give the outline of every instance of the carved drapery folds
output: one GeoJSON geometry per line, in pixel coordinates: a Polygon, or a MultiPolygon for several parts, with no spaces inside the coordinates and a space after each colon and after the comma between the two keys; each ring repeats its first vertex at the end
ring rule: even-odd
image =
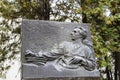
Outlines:
{"type": "Polygon", "coordinates": [[[87,38],[87,34],[85,29],[81,27],[76,27],[76,29],[75,27],[71,33],[70,32],[71,37],[71,41],[70,42],[66,41],[62,42],[58,45],[53,46],[52,50],[51,50],[47,52],[39,51],[41,52],[35,53],[28,49],[25,54],[25,59],[27,63],[32,63],[39,66],[43,66],[47,64],[48,62],[52,62],[52,60],[54,64],[53,64],[58,71],[65,70],[63,69],[68,69],[72,70],[77,69],[81,67],[83,67],[87,70],[91,71],[95,69],[96,65],[95,60],[93,54],[94,53],[93,48],[91,44],[91,42],[90,42],[85,38],[87,38]]]}

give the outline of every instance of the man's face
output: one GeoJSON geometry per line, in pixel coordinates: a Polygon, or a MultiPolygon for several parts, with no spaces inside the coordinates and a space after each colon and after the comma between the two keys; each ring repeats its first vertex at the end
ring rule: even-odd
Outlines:
{"type": "Polygon", "coordinates": [[[80,35],[81,30],[78,28],[76,28],[71,32],[71,36],[72,40],[75,40],[82,37],[82,35],[80,35]]]}

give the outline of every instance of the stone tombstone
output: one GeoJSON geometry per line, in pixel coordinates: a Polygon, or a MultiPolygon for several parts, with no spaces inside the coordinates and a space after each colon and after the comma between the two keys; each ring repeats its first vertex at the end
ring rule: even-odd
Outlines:
{"type": "Polygon", "coordinates": [[[51,21],[33,20],[23,20],[22,25],[22,33],[21,31],[22,37],[22,59],[21,57],[22,63],[22,80],[99,80],[99,76],[100,76],[99,72],[96,68],[96,64],[95,59],[93,47],[91,41],[90,35],[89,24],[81,23],[82,24],[78,23],[60,22],[51,21]]]}

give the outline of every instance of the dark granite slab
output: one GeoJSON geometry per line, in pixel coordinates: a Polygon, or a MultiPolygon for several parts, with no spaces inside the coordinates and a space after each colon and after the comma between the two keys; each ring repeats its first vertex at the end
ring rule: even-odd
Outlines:
{"type": "Polygon", "coordinates": [[[21,61],[22,59],[22,79],[25,80],[99,80],[99,78],[98,78],[100,75],[99,71],[96,69],[92,71],[88,71],[86,70],[82,67],[78,69],[74,70],[67,70],[67,69],[63,71],[57,71],[53,65],[51,63],[53,62],[50,62],[44,66],[38,66],[34,64],[30,63],[27,63],[25,59],[25,51],[29,49],[35,53],[37,53],[42,50],[43,51],[49,51],[54,46],[52,45],[57,45],[64,41],[70,41],[70,32],[76,27],[81,26],[79,27],[84,27],[85,30],[86,28],[87,34],[87,40],[91,41],[90,35],[89,24],[87,24],[81,23],[83,24],[77,23],[72,23],[66,22],[68,23],[62,22],[47,21],[33,20],[23,20],[22,25],[22,56],[21,61]]]}

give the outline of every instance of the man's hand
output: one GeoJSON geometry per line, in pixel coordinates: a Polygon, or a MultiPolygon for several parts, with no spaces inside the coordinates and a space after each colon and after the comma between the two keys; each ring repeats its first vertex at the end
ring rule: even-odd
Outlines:
{"type": "Polygon", "coordinates": [[[26,51],[25,56],[27,56],[28,58],[28,56],[32,57],[36,57],[35,53],[31,52],[33,51],[27,50],[26,51]]]}
{"type": "Polygon", "coordinates": [[[73,59],[70,60],[69,64],[81,64],[86,61],[85,60],[83,57],[78,56],[74,56],[73,59]]]}

